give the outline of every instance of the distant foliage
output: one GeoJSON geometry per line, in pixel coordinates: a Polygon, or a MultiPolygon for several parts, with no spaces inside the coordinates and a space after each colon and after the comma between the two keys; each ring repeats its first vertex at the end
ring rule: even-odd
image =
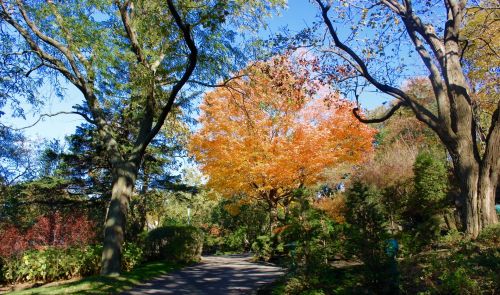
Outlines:
{"type": "Polygon", "coordinates": [[[338,223],[345,223],[345,213],[346,209],[345,200],[341,194],[337,196],[329,197],[322,198],[313,204],[314,207],[321,210],[332,220],[338,223]]]}
{"type": "Polygon", "coordinates": [[[1,230],[0,241],[0,256],[5,258],[22,253],[27,250],[33,249],[37,250],[49,247],[60,248],[66,248],[74,246],[78,246],[87,245],[95,241],[96,238],[95,223],[83,215],[69,216],[64,216],[58,212],[46,215],[38,218],[35,224],[25,231],[23,231],[12,225],[8,226],[1,230]]]}
{"type": "Polygon", "coordinates": [[[240,205],[240,198],[235,197],[230,199],[222,199],[213,209],[211,213],[211,224],[204,228],[205,234],[204,252],[209,253],[238,253],[250,251],[252,244],[256,241],[258,237],[269,233],[268,229],[269,223],[269,216],[262,202],[240,205]]]}
{"type": "Polygon", "coordinates": [[[201,257],[203,242],[203,232],[198,228],[191,226],[166,226],[154,229],[148,233],[146,240],[146,257],[151,260],[158,259],[164,259],[176,262],[190,262],[199,261],[201,257]]]}

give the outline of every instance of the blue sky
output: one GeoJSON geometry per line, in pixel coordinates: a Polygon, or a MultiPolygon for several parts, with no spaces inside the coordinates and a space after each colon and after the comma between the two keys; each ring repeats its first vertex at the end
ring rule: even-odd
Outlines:
{"type": "MultiPolygon", "coordinates": [[[[304,0],[288,0],[288,8],[281,12],[281,15],[273,16],[269,21],[269,26],[266,30],[262,30],[259,35],[264,38],[271,36],[275,33],[279,32],[283,27],[287,27],[292,33],[312,24],[318,12],[317,7],[311,2],[304,0]]],[[[25,134],[30,138],[35,140],[42,139],[50,139],[54,138],[62,140],[65,136],[74,132],[76,126],[85,121],[77,115],[59,115],[54,117],[44,119],[33,127],[24,130],[25,134]]],[[[61,111],[71,111],[71,106],[82,103],[83,97],[74,86],[68,84],[65,99],[61,100],[53,95],[49,98],[41,112],[44,113],[55,113],[61,111]]],[[[29,125],[38,118],[38,113],[28,111],[31,107],[27,106],[27,113],[26,120],[18,118],[8,118],[6,124],[18,127],[23,127],[29,125]]],[[[377,94],[366,93],[362,102],[364,107],[371,108],[378,106],[385,98],[377,94]]],[[[3,118],[4,122],[6,117],[3,118]]]]}

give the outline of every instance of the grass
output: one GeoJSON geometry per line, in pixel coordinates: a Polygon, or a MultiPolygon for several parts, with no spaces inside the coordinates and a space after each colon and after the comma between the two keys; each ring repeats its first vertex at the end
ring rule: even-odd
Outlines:
{"type": "Polygon", "coordinates": [[[116,294],[122,292],[135,286],[146,280],[168,273],[181,267],[180,265],[166,262],[153,262],[142,265],[131,271],[116,277],[97,276],[93,276],[81,279],[81,280],[55,285],[28,289],[20,291],[15,291],[7,294],[25,295],[30,294],[50,295],[57,294],[116,294]]]}

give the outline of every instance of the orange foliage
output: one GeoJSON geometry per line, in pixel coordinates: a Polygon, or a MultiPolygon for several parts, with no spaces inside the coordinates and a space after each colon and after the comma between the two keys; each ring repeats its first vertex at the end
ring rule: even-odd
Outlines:
{"type": "Polygon", "coordinates": [[[344,198],[341,196],[337,196],[332,198],[323,198],[314,203],[314,207],[315,207],[325,212],[328,217],[338,223],[343,223],[345,220],[345,213],[346,209],[345,202],[344,198]]]}
{"type": "Polygon", "coordinates": [[[303,186],[314,185],[323,180],[323,171],[327,168],[346,163],[358,164],[373,150],[372,141],[375,130],[358,122],[351,113],[352,104],[341,98],[320,82],[311,78],[311,73],[305,63],[294,61],[285,56],[279,56],[267,62],[259,62],[246,69],[244,77],[230,81],[226,87],[218,89],[205,95],[200,120],[202,127],[191,139],[190,150],[199,162],[204,173],[209,176],[209,186],[223,195],[228,196],[243,194],[251,198],[265,199],[270,205],[275,206],[284,198],[289,198],[294,190],[303,186]]]}

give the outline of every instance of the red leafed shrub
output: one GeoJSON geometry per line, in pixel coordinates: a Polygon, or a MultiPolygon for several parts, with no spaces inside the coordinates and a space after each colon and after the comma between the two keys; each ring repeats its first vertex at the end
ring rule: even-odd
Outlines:
{"type": "Polygon", "coordinates": [[[24,236],[20,232],[15,226],[9,226],[4,229],[0,231],[0,257],[8,257],[16,253],[24,252],[28,247],[28,243],[24,236]]]}
{"type": "Polygon", "coordinates": [[[24,233],[20,232],[16,227],[10,226],[0,231],[0,257],[8,257],[17,254],[29,249],[41,249],[49,246],[63,248],[80,245],[81,246],[90,244],[95,240],[96,236],[95,230],[96,224],[83,215],[71,216],[64,216],[58,212],[52,214],[39,217],[36,223],[24,233]]]}

